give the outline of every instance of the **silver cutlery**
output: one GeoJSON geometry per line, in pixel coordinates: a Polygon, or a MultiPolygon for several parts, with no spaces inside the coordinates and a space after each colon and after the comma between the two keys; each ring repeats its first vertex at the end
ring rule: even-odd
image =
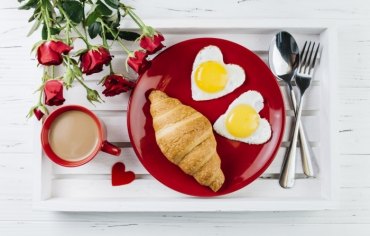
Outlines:
{"type": "Polygon", "coordinates": [[[301,59],[295,78],[296,85],[300,92],[300,100],[297,108],[296,115],[296,120],[294,126],[294,130],[292,134],[291,143],[288,151],[283,163],[281,174],[279,181],[280,185],[285,188],[290,188],[294,185],[295,179],[295,165],[297,144],[298,138],[298,134],[303,105],[305,98],[305,92],[310,85],[312,80],[315,68],[316,59],[320,48],[320,43],[315,47],[316,43],[308,42],[306,41],[302,50],[301,59]]]}
{"type": "MultiPolygon", "coordinates": [[[[287,84],[288,90],[290,96],[294,111],[296,112],[296,97],[292,87],[292,81],[295,75],[299,65],[299,59],[300,55],[299,51],[298,46],[293,36],[287,32],[281,31],[275,35],[271,43],[269,51],[269,65],[271,69],[274,74],[278,79],[283,81],[287,84]]],[[[312,165],[312,161],[314,157],[312,150],[310,146],[302,123],[299,121],[299,136],[301,155],[303,170],[305,175],[309,177],[314,177],[314,170],[312,165]]]]}

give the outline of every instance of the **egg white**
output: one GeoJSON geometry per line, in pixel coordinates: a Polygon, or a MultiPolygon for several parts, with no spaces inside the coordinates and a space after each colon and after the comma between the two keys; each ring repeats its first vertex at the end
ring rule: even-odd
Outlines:
{"type": "Polygon", "coordinates": [[[243,93],[230,104],[226,112],[217,119],[213,126],[214,130],[220,135],[229,139],[247,143],[250,144],[262,144],[266,142],[270,139],[271,135],[271,127],[268,121],[264,118],[259,117],[259,125],[255,132],[251,135],[249,137],[243,138],[236,137],[229,133],[226,127],[225,122],[228,113],[236,106],[242,104],[246,104],[252,106],[258,114],[264,106],[263,102],[264,102],[262,95],[256,91],[250,90],[250,91],[243,93]]]}
{"type": "Polygon", "coordinates": [[[218,98],[230,93],[243,84],[245,80],[245,73],[243,69],[239,65],[233,64],[225,64],[223,60],[223,56],[221,50],[215,46],[212,45],[205,47],[199,51],[194,61],[192,70],[191,79],[191,86],[192,96],[193,100],[198,101],[209,100],[218,98]],[[223,65],[227,71],[228,77],[227,75],[228,80],[226,85],[224,89],[218,92],[213,93],[209,93],[202,90],[198,87],[195,81],[195,73],[199,65],[207,61],[215,61],[223,65]]]}

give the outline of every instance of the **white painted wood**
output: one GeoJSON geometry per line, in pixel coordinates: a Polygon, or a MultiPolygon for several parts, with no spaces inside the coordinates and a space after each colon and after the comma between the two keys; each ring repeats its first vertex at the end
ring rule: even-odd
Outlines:
{"type": "Polygon", "coordinates": [[[337,235],[347,235],[354,231],[359,231],[356,235],[363,236],[368,235],[370,231],[367,225],[363,225],[331,224],[323,225],[319,223],[315,224],[298,226],[290,223],[282,224],[274,224],[272,228],[267,228],[259,223],[252,223],[246,225],[242,223],[208,222],[199,224],[195,221],[175,223],[169,223],[165,221],[158,223],[147,222],[140,224],[135,223],[117,222],[54,222],[50,223],[44,222],[27,222],[23,223],[21,228],[17,222],[5,223],[1,223],[0,226],[7,235],[18,235],[24,232],[24,228],[33,230],[27,231],[38,235],[42,228],[42,232],[54,232],[55,235],[72,234],[76,234],[101,235],[103,230],[104,235],[116,235],[124,232],[128,234],[139,235],[147,235],[160,230],[161,235],[168,236],[176,232],[183,234],[186,230],[186,234],[196,235],[200,232],[205,232],[212,235],[226,235],[231,232],[238,236],[245,235],[245,232],[254,232],[255,235],[274,234],[281,234],[294,235],[298,233],[303,236],[309,236],[313,234],[319,234],[323,232],[330,232],[337,235]],[[67,225],[71,227],[63,227],[67,225]]]}
{"type": "Polygon", "coordinates": [[[318,235],[325,234],[348,235],[369,235],[370,223],[369,159],[370,155],[368,117],[370,113],[369,91],[370,27],[369,4],[368,0],[343,1],[326,0],[300,1],[286,0],[282,1],[266,0],[244,1],[192,1],[172,2],[163,0],[145,1],[128,1],[149,24],[167,29],[177,25],[183,28],[175,32],[181,32],[185,28],[196,28],[199,20],[207,21],[208,27],[226,30],[236,21],[243,22],[244,26],[257,25],[262,28],[272,24],[279,27],[288,22],[303,32],[314,33],[302,28],[319,26],[325,22],[338,26],[338,63],[336,67],[338,88],[335,101],[339,115],[333,119],[339,122],[336,132],[338,141],[336,147],[336,159],[339,163],[338,183],[340,187],[338,191],[338,205],[336,210],[300,212],[196,213],[80,213],[76,212],[59,214],[51,212],[32,210],[32,180],[35,174],[35,157],[32,152],[34,146],[32,130],[34,123],[25,121],[24,117],[28,108],[33,102],[30,92],[35,89],[34,84],[39,77],[33,57],[29,52],[32,43],[37,41],[37,35],[30,39],[24,38],[30,26],[27,22],[30,13],[16,10],[18,1],[5,0],[1,2],[0,11],[0,176],[0,235],[40,235],[93,234],[115,235],[122,233],[138,235],[151,234],[160,228],[161,235],[178,234],[226,234],[243,235],[247,232],[254,235],[280,234],[289,235],[318,235]],[[299,25],[302,19],[306,22],[306,26],[299,25]],[[213,11],[203,11],[209,7],[213,11]]]}

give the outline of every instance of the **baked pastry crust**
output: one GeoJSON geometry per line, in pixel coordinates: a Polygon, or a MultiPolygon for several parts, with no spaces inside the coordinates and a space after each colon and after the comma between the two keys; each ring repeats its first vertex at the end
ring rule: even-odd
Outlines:
{"type": "Polygon", "coordinates": [[[154,90],[149,94],[149,99],[151,103],[150,110],[153,120],[153,125],[155,132],[156,141],[160,149],[167,159],[178,166],[186,173],[193,176],[200,184],[210,187],[215,192],[219,190],[225,181],[224,175],[221,169],[221,161],[216,151],[216,141],[212,130],[212,126],[208,119],[199,112],[189,106],[184,105],[177,99],[169,97],[165,93],[158,90],[154,90]]]}

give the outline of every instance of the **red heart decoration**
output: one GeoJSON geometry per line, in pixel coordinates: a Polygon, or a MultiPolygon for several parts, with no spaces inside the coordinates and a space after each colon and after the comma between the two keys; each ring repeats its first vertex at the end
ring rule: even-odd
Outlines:
{"type": "Polygon", "coordinates": [[[112,178],[111,183],[112,181],[112,186],[118,186],[128,184],[132,182],[135,178],[135,176],[134,172],[130,171],[125,172],[125,167],[124,163],[120,162],[116,163],[115,163],[112,168],[112,178]]]}

